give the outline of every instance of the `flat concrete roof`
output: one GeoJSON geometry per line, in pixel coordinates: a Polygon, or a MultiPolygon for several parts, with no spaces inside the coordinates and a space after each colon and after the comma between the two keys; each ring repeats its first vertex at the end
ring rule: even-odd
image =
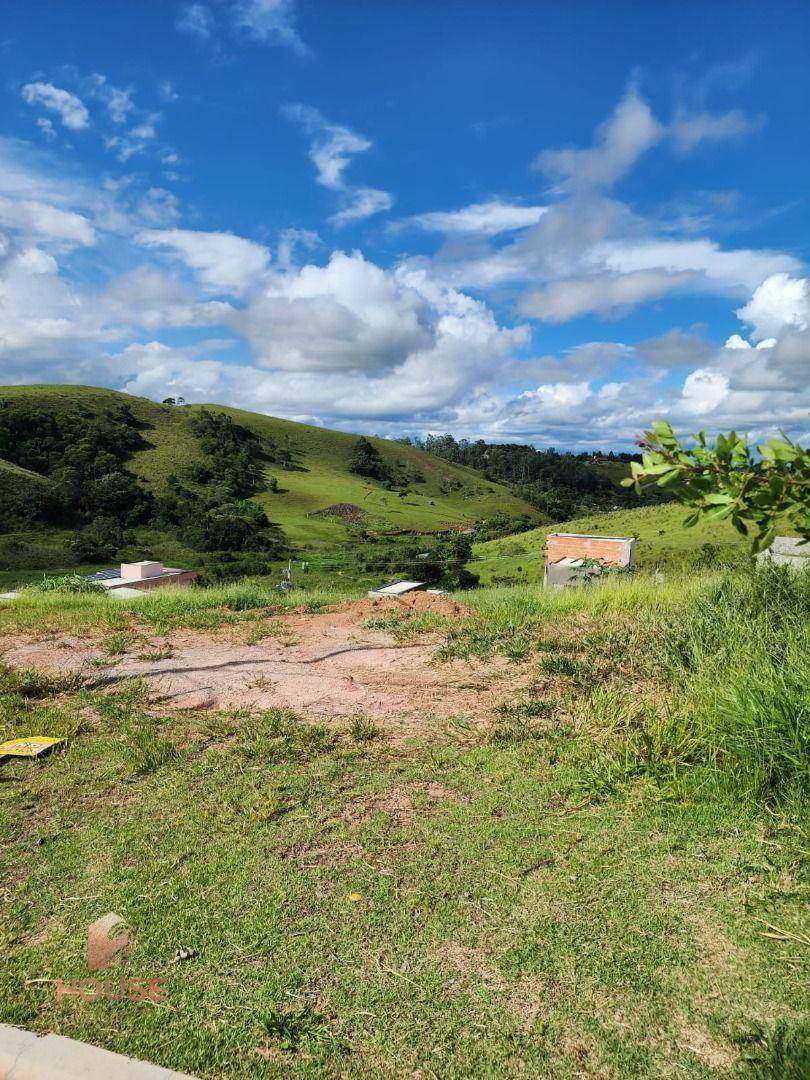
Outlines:
{"type": "Polygon", "coordinates": [[[413,591],[422,590],[426,589],[426,583],[417,581],[399,581],[386,586],[373,590],[369,590],[369,596],[401,595],[413,591]]]}

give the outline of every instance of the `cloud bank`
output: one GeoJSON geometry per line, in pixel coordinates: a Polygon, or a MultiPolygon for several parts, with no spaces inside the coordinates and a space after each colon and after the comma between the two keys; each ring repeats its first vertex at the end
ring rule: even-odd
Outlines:
{"type": "MultiPolygon", "coordinates": [[[[552,185],[541,202],[493,196],[448,210],[426,209],[378,230],[386,240],[407,234],[436,251],[374,258],[349,244],[326,245],[312,228],[287,228],[275,237],[201,228],[175,192],[132,173],[99,177],[68,166],[54,135],[48,150],[0,138],[0,359],[4,382],[67,381],[109,385],[160,399],[168,395],[226,403],[319,423],[387,434],[451,430],[460,435],[576,447],[623,446],[657,414],[682,429],[735,427],[757,434],[783,427],[795,435],[807,434],[810,403],[810,278],[804,265],[791,253],[723,244],[700,230],[635,210],[611,191],[646,153],[683,153],[753,132],[759,124],[740,113],[677,112],[668,122],[658,118],[636,88],[629,90],[587,146],[542,151],[535,166],[552,185]],[[634,340],[621,320],[632,310],[700,294],[728,306],[726,342],[711,341],[700,327],[675,325],[654,336],[634,340]],[[586,326],[575,347],[550,349],[543,344],[552,327],[586,326]]],[[[82,97],[46,81],[24,84],[23,101],[69,132],[100,130],[119,163],[159,145],[158,117],[139,107],[135,91],[95,74],[82,82],[82,97]]],[[[393,195],[352,181],[372,140],[305,105],[291,105],[284,115],[304,130],[315,182],[336,198],[330,224],[343,228],[390,211],[393,195]]],[[[227,15],[229,30],[281,43],[293,9],[289,5],[248,3],[184,8],[185,33],[214,36],[227,15]]]]}

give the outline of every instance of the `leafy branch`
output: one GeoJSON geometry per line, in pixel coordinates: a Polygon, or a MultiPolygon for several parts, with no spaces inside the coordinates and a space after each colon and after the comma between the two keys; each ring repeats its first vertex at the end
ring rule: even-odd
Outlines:
{"type": "Polygon", "coordinates": [[[642,462],[631,462],[631,476],[621,482],[639,492],[653,484],[662,487],[672,486],[674,495],[692,510],[683,524],[693,526],[699,522],[729,519],[738,532],[751,538],[752,551],[759,552],[768,547],[773,539],[779,517],[785,517],[804,540],[810,539],[810,448],[803,448],[783,435],[756,447],[756,455],[746,439],[733,431],[726,435],[719,434],[713,446],[702,430],[692,437],[695,445],[687,447],[677,437],[669,423],[659,420],[637,441],[642,450],[642,462]]]}

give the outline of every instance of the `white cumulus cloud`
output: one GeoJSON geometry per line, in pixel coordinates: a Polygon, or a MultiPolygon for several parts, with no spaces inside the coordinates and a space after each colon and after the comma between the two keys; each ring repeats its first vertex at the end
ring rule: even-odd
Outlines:
{"type": "Polygon", "coordinates": [[[678,151],[685,153],[705,142],[716,142],[740,137],[759,130],[765,121],[762,116],[751,117],[738,109],[716,114],[707,111],[691,112],[679,109],[669,124],[658,121],[648,104],[632,86],[611,115],[597,129],[593,145],[585,150],[572,147],[544,151],[535,158],[534,167],[564,189],[608,188],[629,171],[640,157],[658,143],[668,140],[678,151]]]}
{"type": "Polygon", "coordinates": [[[387,368],[402,362],[414,351],[432,346],[436,330],[431,324],[428,304],[419,292],[356,253],[334,252],[326,266],[306,265],[294,272],[272,277],[244,313],[235,316],[234,323],[248,339],[260,364],[290,370],[362,370],[387,368]]]}
{"type": "Polygon", "coordinates": [[[764,122],[763,117],[749,117],[738,108],[724,113],[714,114],[706,112],[694,113],[679,112],[669,126],[669,133],[677,149],[683,152],[688,152],[701,143],[727,140],[741,137],[759,130],[764,122]]]}
{"type": "Polygon", "coordinates": [[[705,369],[697,369],[688,375],[684,381],[682,392],[683,406],[688,413],[698,416],[704,416],[717,408],[726,396],[728,392],[729,380],[722,372],[705,369]]]}
{"type": "Polygon", "coordinates": [[[176,22],[177,29],[186,34],[205,40],[210,38],[214,29],[214,17],[212,11],[207,5],[195,2],[183,5],[178,14],[176,22]]]}
{"type": "Polygon", "coordinates": [[[810,326],[810,279],[792,277],[787,273],[776,273],[768,277],[757,287],[748,303],[735,312],[740,319],[753,327],[753,335],[756,340],[775,336],[783,329],[789,327],[806,331],[810,326]]]}
{"type": "Polygon", "coordinates": [[[307,56],[310,51],[295,27],[296,17],[296,6],[294,0],[222,0],[215,6],[199,2],[186,3],[181,6],[175,24],[179,31],[206,42],[211,41],[219,33],[227,33],[236,38],[242,38],[263,44],[285,46],[301,56],[307,56]]]}
{"type": "Polygon", "coordinates": [[[30,105],[38,105],[58,115],[63,125],[72,131],[86,129],[89,125],[89,113],[83,102],[75,95],[50,83],[42,82],[32,82],[23,86],[21,92],[24,100],[30,105]]]}
{"type": "Polygon", "coordinates": [[[104,104],[112,121],[117,124],[123,124],[135,109],[135,105],[132,99],[133,91],[131,87],[125,88],[117,87],[110,83],[106,76],[99,73],[91,75],[89,81],[92,95],[104,104]]]}
{"type": "Polygon", "coordinates": [[[96,238],[92,224],[86,217],[73,211],[64,210],[44,202],[24,199],[11,199],[0,195],[0,225],[45,242],[60,244],[85,246],[92,245],[96,238]]]}
{"type": "Polygon", "coordinates": [[[232,17],[236,27],[242,29],[257,41],[265,43],[277,43],[287,46],[299,54],[306,55],[309,51],[295,28],[296,11],[293,0],[236,0],[232,10],[232,17]]]}
{"type": "Polygon", "coordinates": [[[193,271],[204,286],[213,291],[229,292],[239,295],[254,285],[266,269],[270,258],[268,250],[256,242],[226,232],[212,232],[178,229],[161,230],[143,230],[135,237],[138,243],[147,247],[167,248],[193,271]]]}
{"type": "Polygon", "coordinates": [[[641,270],[661,270],[671,274],[690,272],[703,276],[703,286],[715,291],[730,293],[753,290],[768,276],[777,272],[796,270],[801,265],[792,256],[766,250],[737,249],[723,250],[716,242],[706,239],[674,240],[655,237],[636,242],[616,238],[595,246],[588,254],[588,258],[614,272],[629,273],[641,270]]]}
{"type": "Polygon", "coordinates": [[[631,88],[608,119],[598,128],[593,147],[585,149],[568,148],[544,151],[535,159],[534,167],[562,186],[576,188],[602,187],[611,185],[632,167],[638,158],[664,137],[664,129],[637,91],[631,88]]]}
{"type": "Polygon", "coordinates": [[[564,279],[551,282],[541,289],[531,291],[522,297],[519,307],[522,313],[550,323],[563,323],[583,314],[592,313],[608,315],[628,309],[642,302],[658,298],[693,280],[694,275],[688,272],[672,273],[662,270],[651,269],[633,271],[625,274],[564,279]]]}

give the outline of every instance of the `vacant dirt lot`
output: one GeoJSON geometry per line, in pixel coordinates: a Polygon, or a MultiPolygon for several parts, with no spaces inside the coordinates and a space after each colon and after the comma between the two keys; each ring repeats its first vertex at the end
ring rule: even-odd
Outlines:
{"type": "Polygon", "coordinates": [[[451,717],[460,716],[475,726],[485,725],[497,705],[519,688],[520,670],[506,660],[435,662],[439,636],[427,634],[412,642],[399,640],[383,630],[365,628],[365,621],[428,611],[452,620],[468,618],[471,610],[445,597],[418,594],[399,600],[350,602],[318,615],[294,611],[215,632],[177,631],[168,636],[137,634],[110,655],[110,640],[58,635],[43,639],[0,643],[0,658],[11,667],[60,673],[81,672],[91,684],[113,686],[135,676],[147,682],[155,709],[172,710],[288,707],[319,721],[362,714],[375,720],[391,737],[430,733],[451,717]]]}

